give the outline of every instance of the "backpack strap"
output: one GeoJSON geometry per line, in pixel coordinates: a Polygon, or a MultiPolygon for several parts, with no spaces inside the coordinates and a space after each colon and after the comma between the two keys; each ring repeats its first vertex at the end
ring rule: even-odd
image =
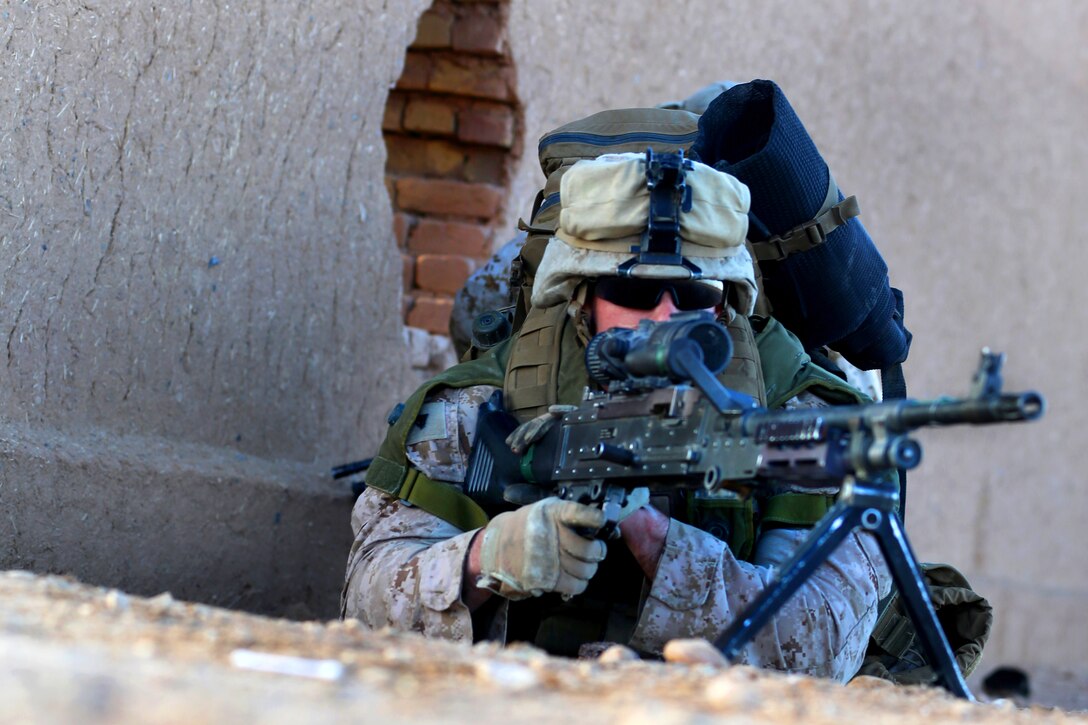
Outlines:
{"type": "Polygon", "coordinates": [[[827,194],[824,201],[814,218],[783,233],[765,240],[752,242],[753,250],[758,262],[783,260],[792,254],[810,249],[823,243],[831,232],[860,214],[860,208],[855,196],[851,196],[839,201],[840,191],[833,178],[829,174],[827,194]]]}
{"type": "Polygon", "coordinates": [[[815,388],[821,397],[833,403],[852,404],[872,402],[870,398],[837,376],[814,364],[797,337],[774,318],[767,318],[762,329],[756,336],[767,394],[767,408],[777,408],[793,397],[806,390],[815,388]]]}

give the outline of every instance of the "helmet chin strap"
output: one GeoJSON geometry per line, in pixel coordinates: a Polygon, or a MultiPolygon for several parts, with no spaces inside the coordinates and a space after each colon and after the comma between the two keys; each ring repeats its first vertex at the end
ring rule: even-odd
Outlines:
{"type": "Polygon", "coordinates": [[[575,287],[567,306],[567,313],[574,325],[577,337],[583,345],[587,345],[593,335],[594,323],[592,318],[591,295],[591,279],[582,279],[575,287]]]}

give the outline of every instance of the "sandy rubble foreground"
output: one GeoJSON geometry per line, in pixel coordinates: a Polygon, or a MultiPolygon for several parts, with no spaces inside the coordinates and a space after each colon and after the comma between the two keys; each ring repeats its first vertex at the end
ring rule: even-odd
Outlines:
{"type": "Polygon", "coordinates": [[[471,646],[429,641],[414,635],[366,631],[353,622],[303,623],[272,619],[174,600],[167,594],[148,599],[25,572],[4,572],[0,574],[0,722],[180,723],[258,720],[263,722],[384,721],[511,723],[549,720],[573,716],[589,722],[663,725],[720,721],[775,723],[800,720],[809,723],[875,722],[1088,723],[1088,716],[1042,708],[1018,709],[1010,703],[968,704],[935,689],[899,688],[870,678],[845,688],[817,679],[738,668],[634,661],[610,664],[552,658],[531,647],[471,646]],[[269,665],[282,672],[275,674],[250,669],[269,665]],[[308,672],[282,674],[298,667],[308,672]]]}

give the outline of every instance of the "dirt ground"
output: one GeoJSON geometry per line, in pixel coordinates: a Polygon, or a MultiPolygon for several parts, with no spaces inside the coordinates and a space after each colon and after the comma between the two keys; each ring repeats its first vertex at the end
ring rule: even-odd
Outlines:
{"type": "Polygon", "coordinates": [[[531,647],[471,646],[429,641],[414,635],[367,631],[353,622],[303,623],[272,619],[174,600],[168,594],[146,599],[53,577],[3,571],[0,575],[0,722],[170,723],[259,721],[273,723],[365,721],[499,723],[537,722],[575,714],[586,722],[666,725],[731,720],[752,723],[803,721],[807,723],[960,721],[974,723],[1088,723],[1088,715],[1038,707],[1019,708],[1009,701],[972,705],[933,688],[898,688],[870,678],[844,687],[807,677],[764,672],[740,666],[730,668],[676,663],[575,661],[550,657],[531,647]]]}

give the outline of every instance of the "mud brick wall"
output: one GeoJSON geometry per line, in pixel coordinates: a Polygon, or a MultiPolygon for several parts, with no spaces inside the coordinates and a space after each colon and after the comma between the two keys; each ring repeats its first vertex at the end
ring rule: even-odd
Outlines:
{"type": "Polygon", "coordinates": [[[481,261],[491,253],[496,223],[503,210],[511,157],[518,155],[518,108],[506,33],[506,2],[458,2],[439,0],[420,19],[417,34],[407,53],[403,74],[390,94],[383,123],[388,154],[387,185],[394,208],[394,233],[402,256],[404,293],[403,308],[407,325],[435,334],[447,335],[454,294],[481,261]]]}

